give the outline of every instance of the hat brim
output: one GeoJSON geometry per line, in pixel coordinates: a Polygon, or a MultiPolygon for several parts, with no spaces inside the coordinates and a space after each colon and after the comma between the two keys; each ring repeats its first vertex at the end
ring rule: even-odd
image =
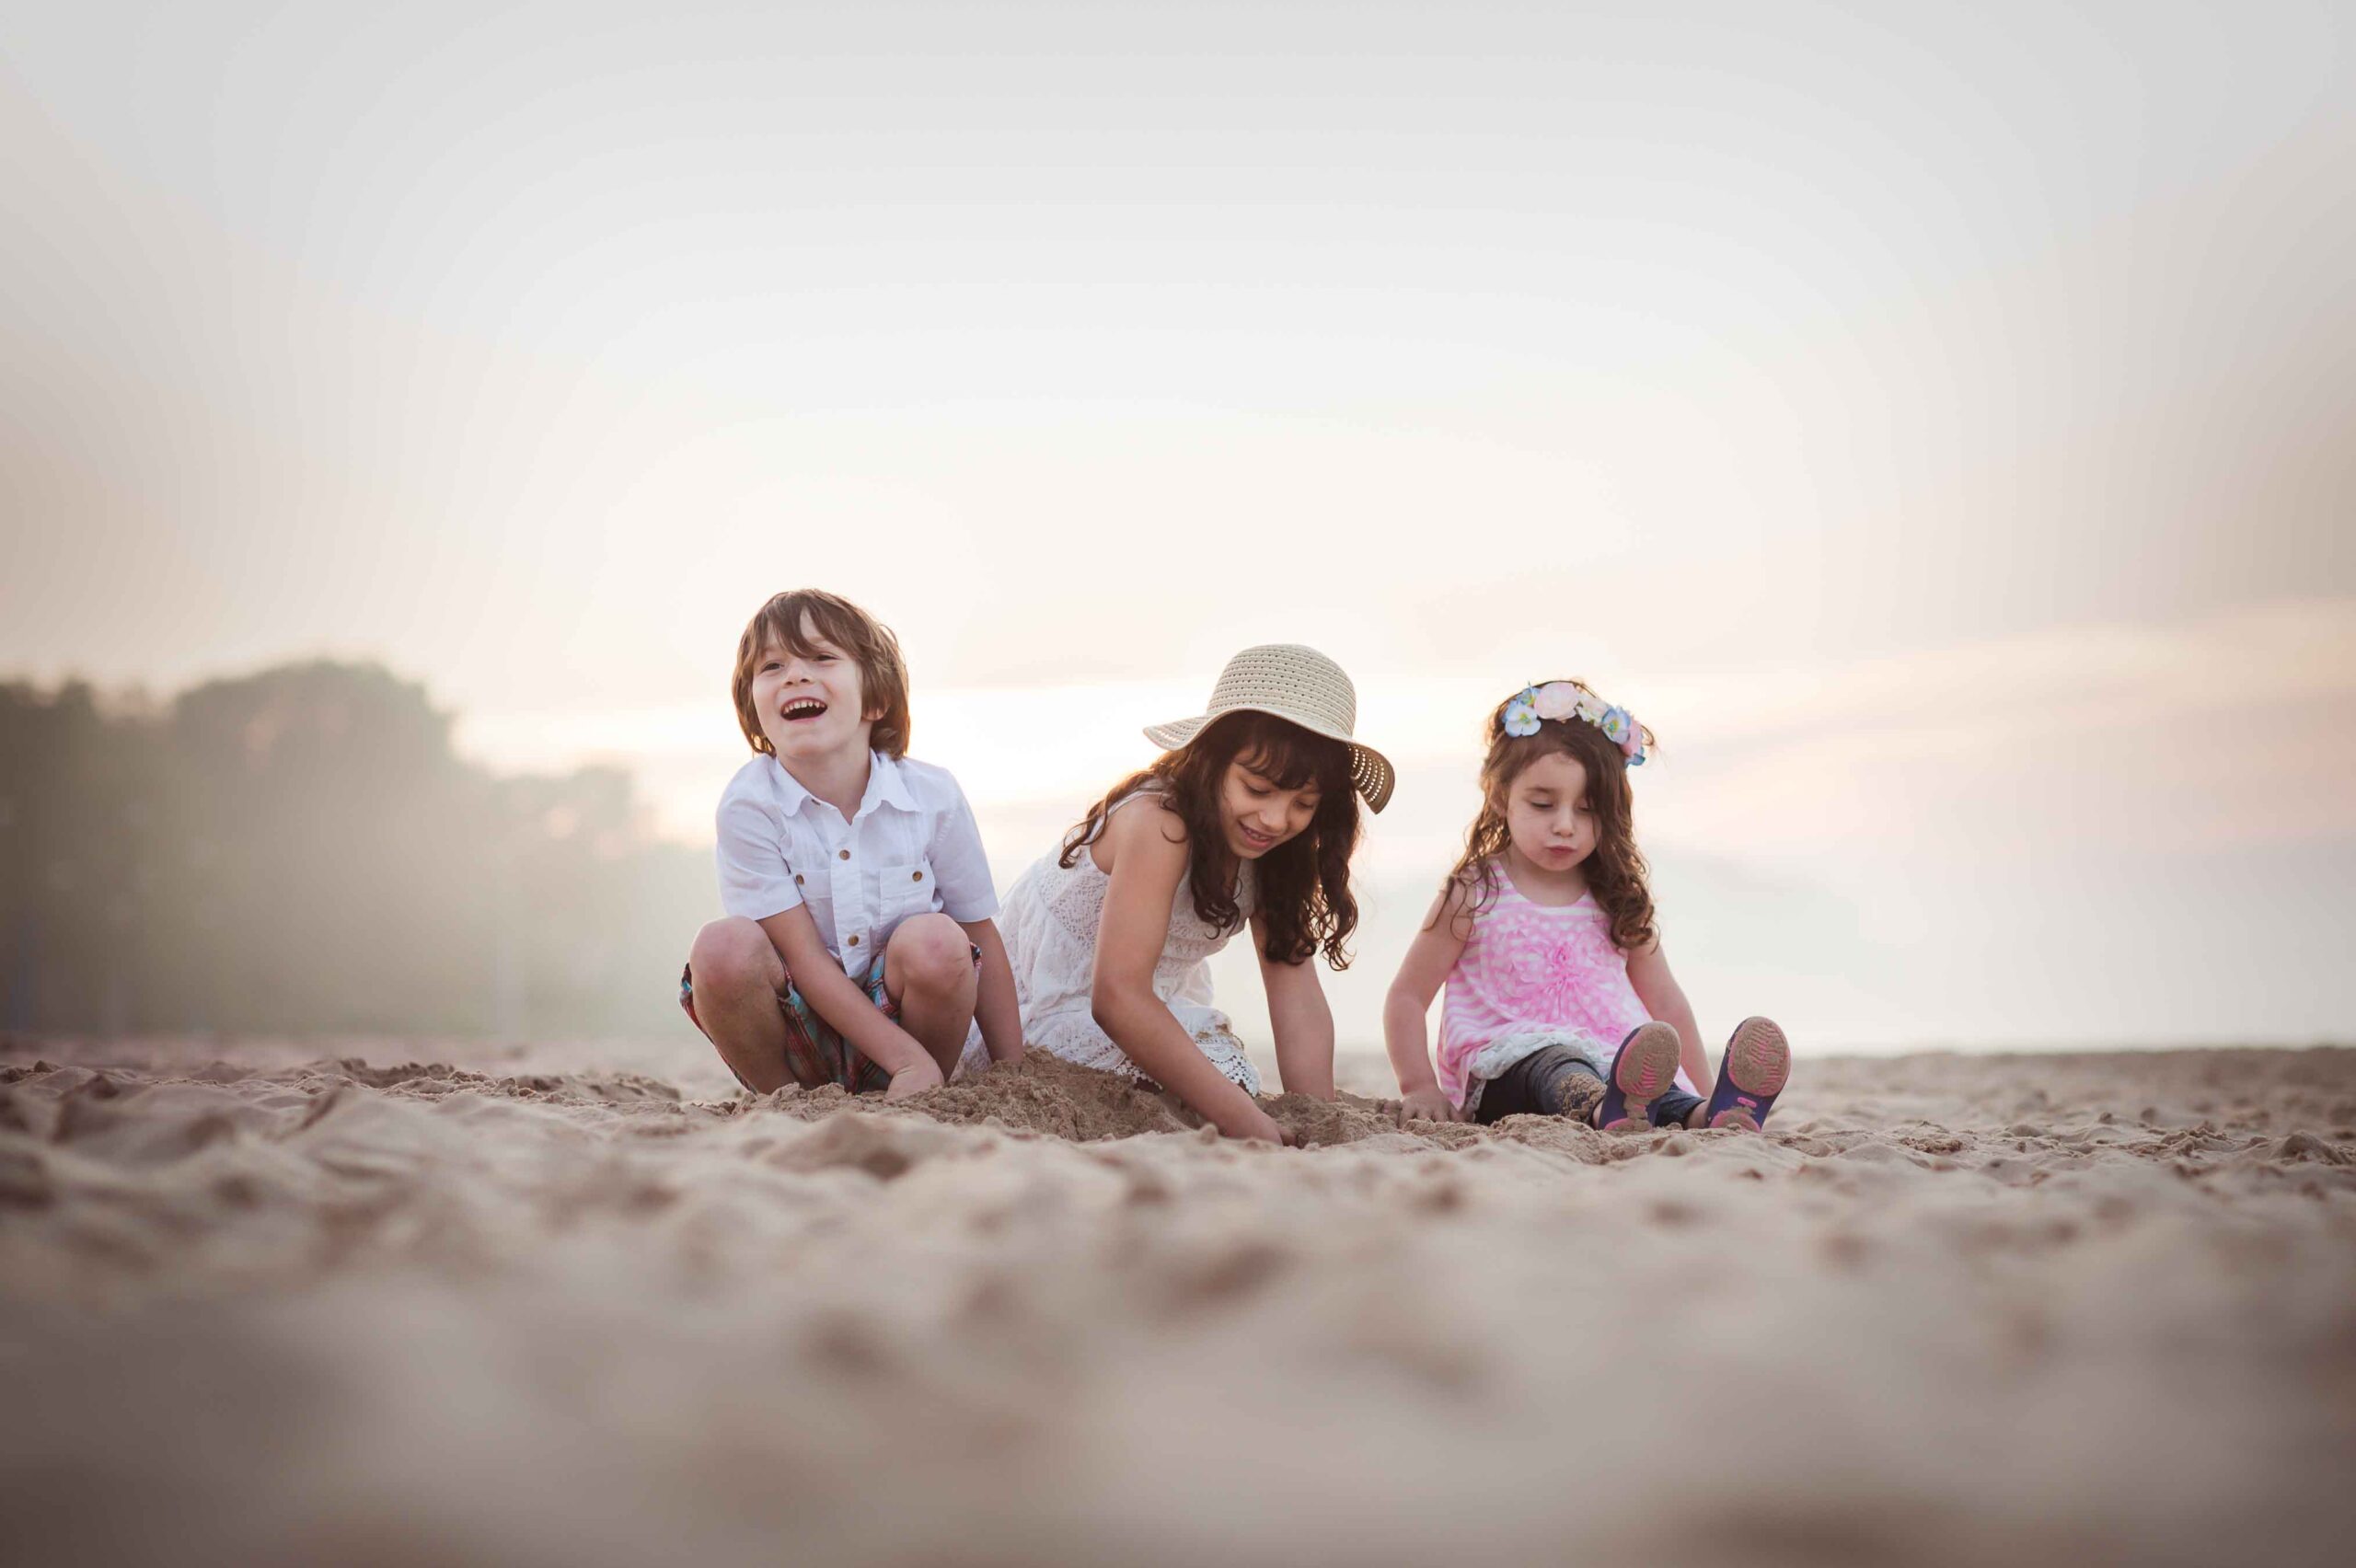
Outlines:
{"type": "Polygon", "coordinates": [[[1218,714],[1204,715],[1148,726],[1142,731],[1147,739],[1165,750],[1175,750],[1189,743],[1207,723],[1234,712],[1252,711],[1266,713],[1309,732],[1343,744],[1350,752],[1352,784],[1372,813],[1380,813],[1391,797],[1395,782],[1395,771],[1387,758],[1374,749],[1317,723],[1307,721],[1295,714],[1259,704],[1241,703],[1223,709],[1218,714]]]}

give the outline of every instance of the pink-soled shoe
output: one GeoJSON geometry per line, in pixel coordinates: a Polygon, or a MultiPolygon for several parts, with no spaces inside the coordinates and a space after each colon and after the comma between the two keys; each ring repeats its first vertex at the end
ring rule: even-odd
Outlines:
{"type": "Polygon", "coordinates": [[[1759,1131],[1778,1095],[1787,1082],[1791,1066],[1790,1048],[1783,1031],[1771,1020],[1754,1016],[1740,1022],[1730,1036],[1704,1115],[1703,1126],[1759,1131]]]}
{"type": "Polygon", "coordinates": [[[1594,1124],[1605,1132],[1650,1130],[1649,1102],[1675,1083],[1680,1054],[1680,1038],[1673,1027],[1660,1020],[1649,1020],[1630,1032],[1616,1053],[1603,1095],[1595,1112],[1594,1124]]]}

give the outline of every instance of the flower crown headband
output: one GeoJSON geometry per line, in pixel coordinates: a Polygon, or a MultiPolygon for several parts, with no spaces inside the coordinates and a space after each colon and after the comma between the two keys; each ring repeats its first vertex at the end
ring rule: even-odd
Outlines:
{"type": "Polygon", "coordinates": [[[1620,749],[1629,767],[1643,766],[1651,733],[1623,708],[1608,704],[1580,681],[1556,681],[1528,686],[1507,702],[1500,718],[1505,733],[1519,738],[1537,733],[1542,721],[1576,720],[1595,725],[1620,749]]]}

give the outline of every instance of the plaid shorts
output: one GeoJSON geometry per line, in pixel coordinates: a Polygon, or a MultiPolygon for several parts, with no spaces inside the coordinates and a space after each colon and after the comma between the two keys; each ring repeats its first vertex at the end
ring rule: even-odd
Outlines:
{"type": "MultiPolygon", "coordinates": [[[[889,1086],[890,1073],[858,1051],[812,1009],[788,975],[788,988],[780,999],[786,1028],[786,1066],[795,1083],[811,1090],[833,1083],[853,1093],[881,1091],[889,1086]]],[[[900,1010],[887,991],[884,963],[879,961],[867,977],[852,977],[885,1018],[896,1020],[900,1010]]],[[[710,1039],[694,1009],[691,965],[682,965],[678,999],[688,1019],[710,1039]]],[[[978,971],[982,952],[977,945],[969,944],[973,961],[978,971]]]]}

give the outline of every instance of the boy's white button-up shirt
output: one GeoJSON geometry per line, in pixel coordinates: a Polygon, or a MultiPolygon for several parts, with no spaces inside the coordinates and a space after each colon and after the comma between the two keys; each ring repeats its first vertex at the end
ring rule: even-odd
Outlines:
{"type": "Polygon", "coordinates": [[[991,917],[999,908],[976,820],[953,775],[936,766],[872,752],[869,784],[851,821],[804,788],[770,755],[757,755],[731,778],[716,813],[717,859],[722,905],[727,914],[759,920],[805,904],[829,951],[851,977],[866,974],[900,921],[913,915],[943,911],[962,924],[991,917]]]}

